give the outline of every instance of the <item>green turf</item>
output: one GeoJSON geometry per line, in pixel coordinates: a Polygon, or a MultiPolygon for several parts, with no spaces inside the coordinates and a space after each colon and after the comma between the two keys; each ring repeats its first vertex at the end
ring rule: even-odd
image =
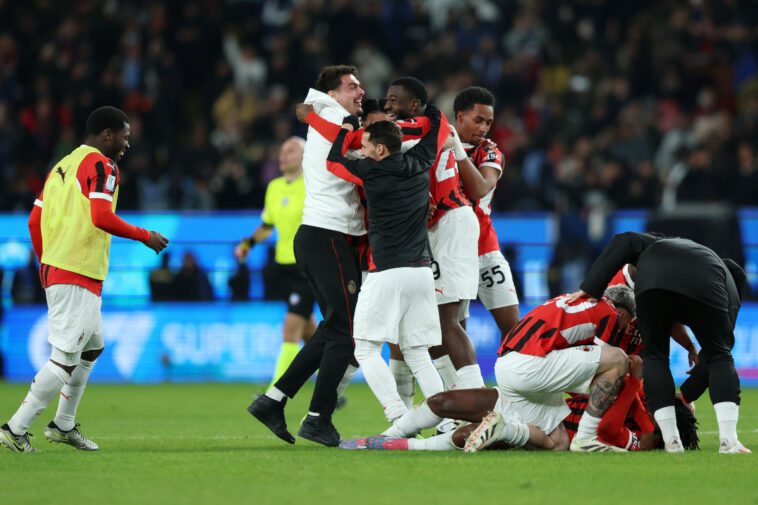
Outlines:
{"type": "MultiPolygon", "coordinates": [[[[515,451],[468,455],[457,452],[433,453],[342,451],[299,440],[293,447],[277,439],[245,411],[255,386],[214,384],[142,386],[89,385],[78,415],[83,433],[101,445],[97,453],[78,452],[69,447],[49,444],[41,432],[56,408],[53,404],[32,427],[33,443],[43,453],[23,455],[0,451],[0,504],[191,504],[202,503],[303,504],[339,503],[408,505],[417,503],[442,504],[496,503],[521,504],[625,503],[664,504],[758,504],[758,455],[718,456],[715,416],[707,398],[697,402],[701,431],[702,451],[670,456],[659,451],[641,454],[556,454],[515,451]]],[[[353,385],[348,389],[349,405],[335,415],[335,423],[345,438],[377,433],[385,427],[379,405],[365,385],[353,385]]],[[[744,445],[758,450],[758,390],[745,390],[739,428],[744,445]]],[[[0,384],[0,419],[7,419],[25,394],[28,385],[0,384]]],[[[309,384],[287,408],[288,422],[293,433],[306,410],[312,388],[309,384]]]]}

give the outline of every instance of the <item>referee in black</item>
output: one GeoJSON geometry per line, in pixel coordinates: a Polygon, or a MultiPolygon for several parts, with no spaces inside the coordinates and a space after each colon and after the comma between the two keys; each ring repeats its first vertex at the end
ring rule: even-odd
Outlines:
{"type": "Polygon", "coordinates": [[[637,308],[637,323],[643,338],[644,388],[648,404],[660,428],[667,452],[683,452],[674,411],[675,387],[669,365],[669,345],[672,325],[677,322],[689,326],[701,347],[700,358],[707,370],[709,391],[719,426],[719,453],[740,453],[751,452],[738,441],[736,429],[740,399],[740,383],[731,352],[734,342],[734,328],[746,284],[744,271],[732,260],[723,260],[711,249],[687,239],[666,237],[652,233],[626,232],[615,236],[595,262],[575,296],[587,295],[599,298],[615,273],[627,262],[637,266],[635,289],[637,308]]]}

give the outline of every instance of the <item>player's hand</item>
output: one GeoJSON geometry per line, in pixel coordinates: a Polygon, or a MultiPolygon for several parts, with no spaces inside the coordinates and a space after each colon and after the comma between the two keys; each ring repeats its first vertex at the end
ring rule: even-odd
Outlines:
{"type": "Polygon", "coordinates": [[[347,115],[343,120],[342,124],[342,128],[349,130],[347,131],[352,131],[356,130],[360,128],[360,122],[358,117],[354,115],[347,115]]]}
{"type": "Polygon", "coordinates": [[[449,136],[448,137],[445,141],[442,147],[442,150],[446,150],[452,148],[454,144],[454,135],[451,126],[451,131],[449,136]]]}
{"type": "Polygon", "coordinates": [[[309,104],[301,103],[296,105],[295,111],[298,122],[306,123],[306,119],[309,113],[314,110],[314,107],[309,104]]]}
{"type": "Polygon", "coordinates": [[[638,355],[629,356],[629,360],[630,364],[629,368],[629,372],[632,377],[642,380],[643,376],[643,362],[642,358],[638,355]]]}
{"type": "Polygon", "coordinates": [[[241,241],[234,249],[234,254],[236,258],[239,262],[243,262],[246,258],[250,249],[250,248],[245,241],[241,241]]]}
{"type": "Polygon", "coordinates": [[[686,372],[686,374],[691,374],[695,367],[699,362],[699,356],[697,351],[694,348],[688,351],[688,361],[690,368],[686,372]]]}
{"type": "Polygon", "coordinates": [[[644,451],[653,449],[657,440],[657,436],[655,432],[645,432],[640,434],[640,451],[644,451]]]}
{"type": "Polygon", "coordinates": [[[436,204],[430,201],[427,216],[427,221],[430,221],[433,217],[436,212],[437,208],[436,204]]]}
{"type": "Polygon", "coordinates": [[[587,293],[582,290],[579,290],[570,294],[566,299],[566,303],[572,303],[582,298],[587,298],[591,302],[597,302],[597,299],[591,296],[587,293]]]}
{"type": "Polygon", "coordinates": [[[482,146],[486,149],[491,150],[498,149],[498,147],[496,143],[490,139],[489,138],[485,138],[482,142],[482,146]]]}
{"type": "Polygon", "coordinates": [[[163,235],[156,231],[150,231],[150,237],[148,241],[144,242],[146,246],[154,250],[157,254],[168,246],[169,240],[163,235]]]}

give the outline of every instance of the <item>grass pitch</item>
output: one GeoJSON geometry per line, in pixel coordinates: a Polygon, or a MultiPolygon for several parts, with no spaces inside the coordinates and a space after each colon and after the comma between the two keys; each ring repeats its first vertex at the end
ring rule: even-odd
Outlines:
{"type": "MultiPolygon", "coordinates": [[[[44,452],[20,456],[5,449],[0,452],[0,504],[169,504],[232,503],[313,505],[325,503],[386,504],[460,504],[479,503],[538,504],[758,504],[758,390],[744,390],[739,427],[742,442],[757,452],[753,455],[718,455],[715,415],[707,397],[697,402],[702,451],[671,455],[660,452],[634,454],[558,454],[515,451],[469,455],[458,452],[443,453],[346,451],[325,448],[299,438],[293,447],[279,440],[246,412],[252,393],[261,388],[246,384],[202,384],[141,386],[92,384],[87,388],[78,416],[83,433],[101,446],[99,452],[87,453],[45,441],[42,431],[57,406],[52,404],[31,428],[32,444],[44,452]]],[[[379,405],[365,384],[348,388],[349,404],[335,415],[335,424],[345,438],[379,433],[386,425],[379,405]]],[[[9,419],[26,393],[28,385],[4,384],[0,384],[0,420],[9,419]]],[[[310,384],[287,406],[288,424],[293,434],[306,411],[312,388],[310,384]]]]}

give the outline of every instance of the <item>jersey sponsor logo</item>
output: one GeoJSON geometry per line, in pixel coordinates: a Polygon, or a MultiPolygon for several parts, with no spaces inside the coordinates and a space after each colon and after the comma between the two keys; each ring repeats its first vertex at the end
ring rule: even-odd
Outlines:
{"type": "Polygon", "coordinates": [[[116,181],[116,177],[113,175],[109,175],[106,181],[105,188],[105,189],[109,191],[113,191],[115,187],[116,181]]]}

